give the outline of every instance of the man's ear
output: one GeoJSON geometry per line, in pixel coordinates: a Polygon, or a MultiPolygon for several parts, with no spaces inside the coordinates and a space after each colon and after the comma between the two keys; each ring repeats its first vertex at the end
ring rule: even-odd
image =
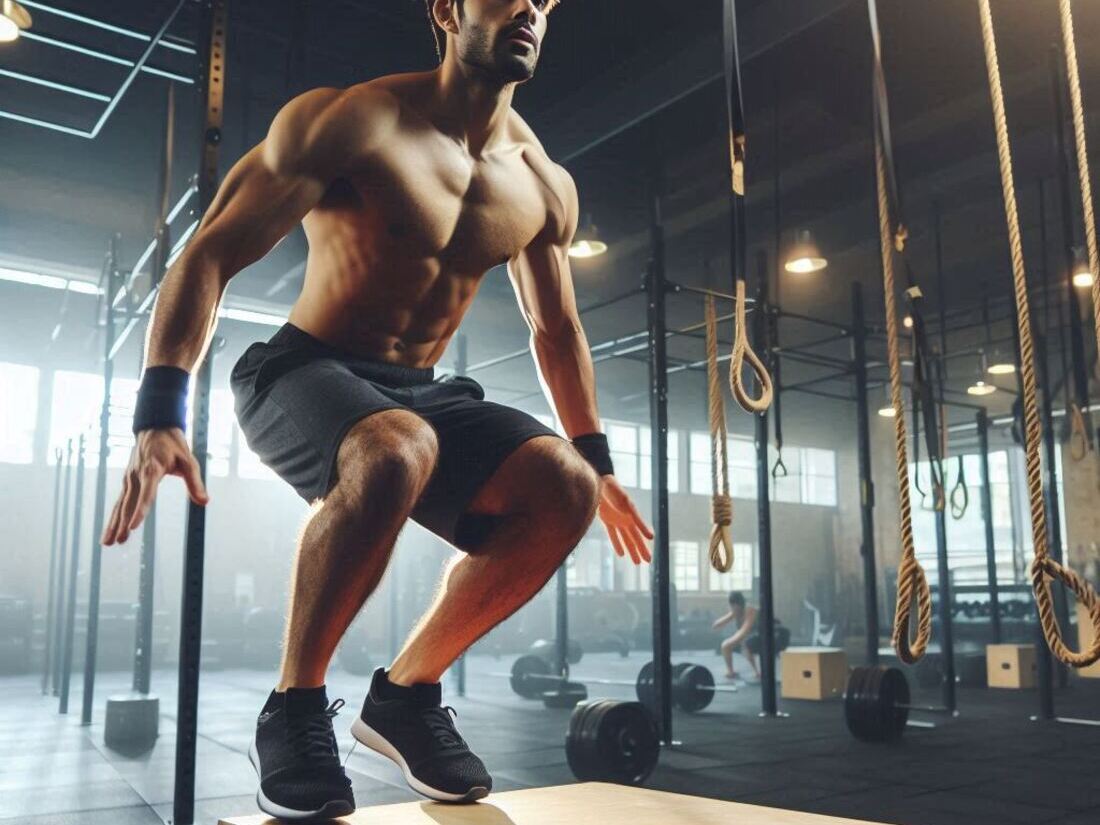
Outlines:
{"type": "Polygon", "coordinates": [[[433,7],[433,16],[437,24],[446,32],[453,34],[458,34],[457,15],[457,6],[455,0],[434,0],[433,7]]]}

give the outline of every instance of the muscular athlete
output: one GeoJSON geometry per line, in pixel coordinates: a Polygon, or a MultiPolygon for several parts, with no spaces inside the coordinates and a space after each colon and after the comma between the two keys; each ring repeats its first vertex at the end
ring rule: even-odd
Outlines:
{"type": "Polygon", "coordinates": [[[728,598],[730,610],[712,623],[712,629],[718,629],[731,622],[737,625],[737,630],[720,644],[720,650],[726,664],[726,679],[739,678],[733,666],[732,654],[740,651],[748,661],[756,679],[760,680],[760,672],[755,658],[760,650],[760,640],[758,634],[750,636],[754,629],[758,612],[754,606],[747,605],[743,593],[731,591],[728,598]]]}
{"type": "Polygon", "coordinates": [[[345,89],[317,88],[290,101],[276,116],[266,138],[231,168],[192,242],[163,280],[146,342],[146,365],[135,418],[136,443],[102,543],[123,542],[142,522],[164,475],[182,476],[192,502],[210,501],[181,428],[187,381],[213,339],[217,307],[232,276],[264,255],[300,220],[310,241],[304,286],[284,326],[268,341],[251,344],[231,371],[236,413],[249,446],[311,505],[293,569],[279,682],[259,715],[250,755],[260,777],[258,803],[265,812],[287,818],[344,815],[355,808],[350,783],[340,763],[331,721],[343,700],[327,703],[324,674],[337,643],[383,574],[397,536],[410,516],[460,550],[446,568],[438,593],[389,669],[378,669],[352,731],[356,739],[397,762],[412,788],[436,800],[463,801],[486,796],[492,779],[455,730],[449,709],[440,706],[440,676],[465,649],[535,595],[581,539],[598,511],[617,554],[648,562],[653,533],[614,476],[605,436],[600,434],[592,360],[576,307],[567,251],[577,226],[578,198],[571,175],[549,159],[533,132],[510,107],[516,86],[533,76],[554,0],[434,0],[430,10],[445,39],[445,56],[437,70],[386,76],[345,89]],[[472,301],[486,270],[505,262],[531,336],[531,351],[569,439],[564,439],[526,413],[484,400],[483,388],[470,377],[435,378],[434,368],[472,301]]]}

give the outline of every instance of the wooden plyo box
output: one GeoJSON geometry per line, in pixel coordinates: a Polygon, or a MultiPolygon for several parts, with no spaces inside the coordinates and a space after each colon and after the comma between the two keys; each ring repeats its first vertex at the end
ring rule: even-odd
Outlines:
{"type": "MultiPolygon", "coordinates": [[[[1076,606],[1076,614],[1078,631],[1078,651],[1086,649],[1091,645],[1093,632],[1091,620],[1085,607],[1079,603],[1076,606]]],[[[1100,679],[1100,661],[1088,667],[1077,669],[1077,674],[1083,678],[1089,678],[1100,679]]]]}
{"type": "Polygon", "coordinates": [[[1034,645],[1026,644],[996,644],[987,646],[987,680],[989,688],[1002,688],[1015,689],[1032,688],[1037,685],[1036,662],[1036,653],[1034,645]]]}
{"type": "Polygon", "coordinates": [[[781,694],[783,698],[818,700],[829,699],[842,695],[845,689],[848,675],[847,657],[843,649],[820,647],[790,647],[781,653],[781,675],[782,687],[781,694]]]}
{"type": "MultiPolygon", "coordinates": [[[[868,825],[865,821],[763,807],[639,788],[601,783],[579,784],[528,789],[495,794],[475,804],[451,805],[427,801],[360,808],[354,814],[332,821],[349,825],[563,825],[619,825],[805,825],[868,825]]],[[[276,825],[278,820],[259,815],[220,819],[218,825],[276,825]]]]}

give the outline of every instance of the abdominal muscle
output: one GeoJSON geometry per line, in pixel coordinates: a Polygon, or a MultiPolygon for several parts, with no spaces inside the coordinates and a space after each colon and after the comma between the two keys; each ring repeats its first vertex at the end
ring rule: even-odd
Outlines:
{"type": "Polygon", "coordinates": [[[312,244],[303,289],[288,318],[291,323],[321,341],[364,358],[419,368],[433,367],[441,358],[448,343],[474,297],[484,273],[466,274],[445,269],[438,259],[408,260],[396,255],[386,260],[351,262],[346,255],[319,254],[312,251],[326,247],[312,244]]]}

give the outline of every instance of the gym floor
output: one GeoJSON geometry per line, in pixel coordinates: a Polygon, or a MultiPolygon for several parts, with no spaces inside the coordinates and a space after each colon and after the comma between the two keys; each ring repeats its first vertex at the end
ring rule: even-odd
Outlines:
{"type": "MultiPolygon", "coordinates": [[[[760,719],[759,688],[747,685],[736,693],[721,693],[704,713],[674,717],[677,746],[662,752],[659,765],[646,784],[657,789],[880,822],[937,825],[1036,823],[1080,825],[1100,823],[1100,758],[1095,727],[1028,721],[1037,706],[1036,692],[963,688],[959,694],[960,718],[939,720],[935,729],[909,728],[901,743],[887,747],[852,740],[844,726],[841,703],[780,700],[785,719],[760,719]]],[[[79,727],[80,685],[76,679],[68,717],[58,716],[56,698],[41,696],[38,677],[8,677],[0,681],[5,700],[0,706],[0,739],[6,746],[0,761],[0,821],[36,825],[157,825],[171,820],[174,750],[175,670],[154,672],[154,692],[161,698],[161,735],[152,752],[131,759],[110,751],[103,744],[103,700],[129,688],[129,674],[100,674],[97,685],[96,723],[89,729],[79,727]]],[[[496,791],[574,782],[562,748],[570,711],[549,709],[511,693],[506,680],[489,674],[508,670],[512,659],[473,656],[467,666],[467,697],[456,697],[449,684],[446,701],[457,709],[459,729],[492,770],[496,791]]],[[[196,823],[254,811],[255,776],[246,755],[253,722],[271,686],[272,675],[255,670],[203,671],[200,698],[196,823]]],[[[415,800],[394,766],[360,747],[346,761],[359,805],[415,800]]],[[[332,672],[328,695],[348,701],[335,726],[343,755],[352,743],[348,728],[367,687],[367,678],[332,672]]],[[[614,654],[588,654],[573,670],[575,678],[633,679],[646,654],[639,651],[624,659],[614,654]]],[[[1061,717],[1100,716],[1100,684],[1076,681],[1055,695],[1061,717]]],[[[631,699],[632,688],[591,686],[590,695],[631,699]]],[[[673,659],[698,661],[721,673],[717,658],[703,653],[673,659]]],[[[935,694],[917,694],[916,701],[935,702],[935,694]]]]}

